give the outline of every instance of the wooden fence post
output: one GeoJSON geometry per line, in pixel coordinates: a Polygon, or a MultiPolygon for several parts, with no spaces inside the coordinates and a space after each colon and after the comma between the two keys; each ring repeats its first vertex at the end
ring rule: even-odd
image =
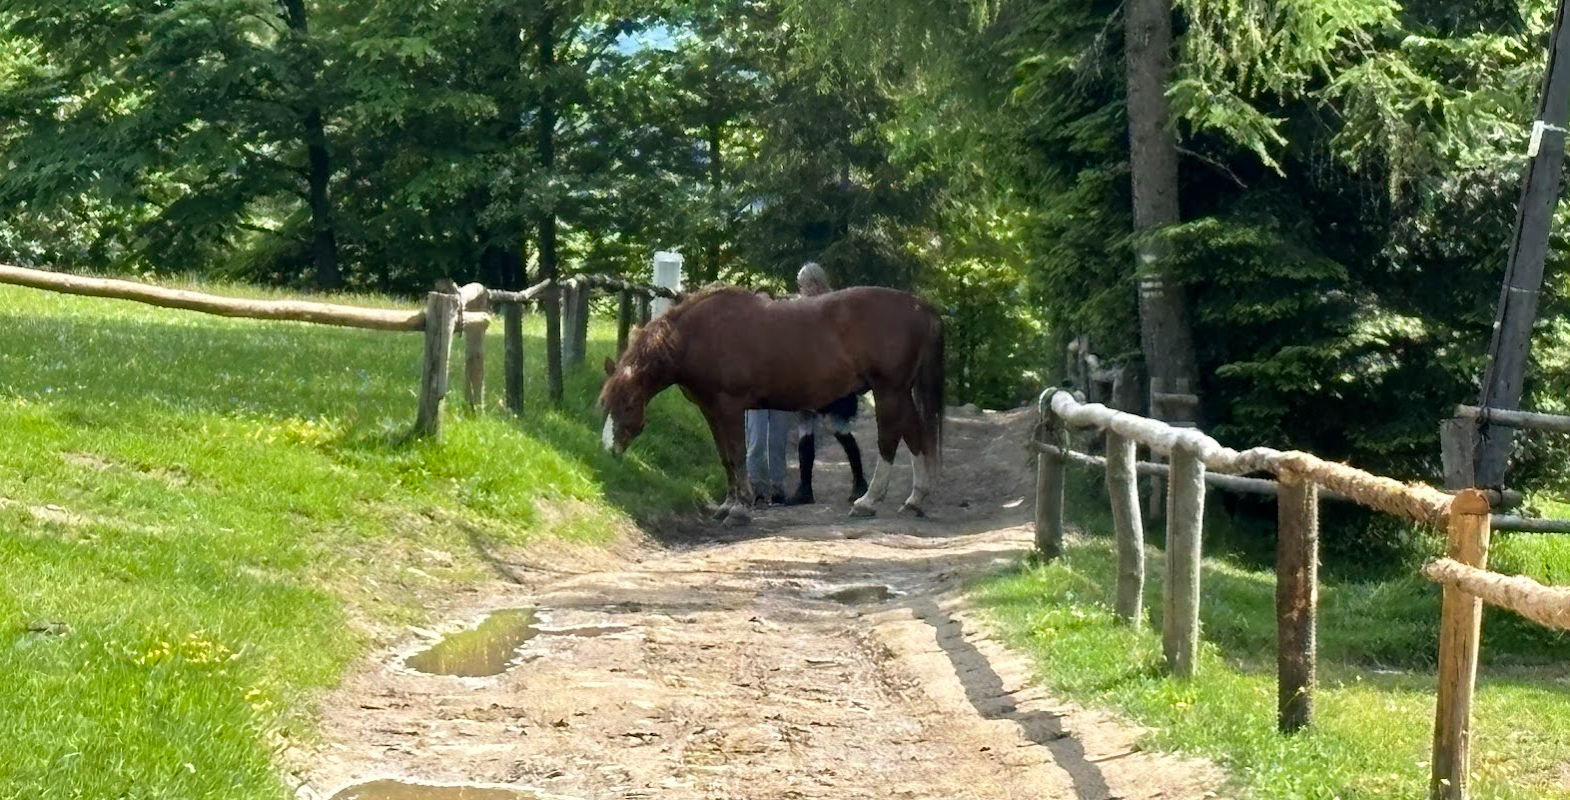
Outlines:
{"type": "MultiPolygon", "coordinates": [[[[1481,600],[1451,585],[1443,587],[1441,630],[1438,660],[1438,695],[1432,761],[1430,800],[1464,800],[1468,796],[1471,708],[1476,679],[1482,610],[1481,600]]],[[[1459,563],[1481,569],[1486,567],[1490,533],[1490,504],[1483,492],[1469,489],[1458,492],[1451,503],[1448,527],[1448,556],[1459,563]]]]}
{"type": "Polygon", "coordinates": [[[1145,571],[1143,530],[1135,467],[1137,461],[1135,440],[1122,436],[1109,428],[1106,432],[1106,483],[1110,498],[1117,546],[1118,565],[1115,613],[1120,620],[1139,628],[1143,621],[1142,600],[1145,571]]]}
{"type": "Polygon", "coordinates": [[[1196,453],[1175,446],[1171,451],[1166,514],[1167,536],[1165,566],[1163,632],[1163,650],[1169,670],[1177,677],[1187,679],[1194,674],[1199,631],[1199,619],[1201,547],[1205,493],[1205,466],[1196,453]]]}
{"type": "Polygon", "coordinates": [[[567,334],[568,341],[566,358],[569,365],[573,367],[581,367],[586,361],[586,346],[590,314],[590,301],[592,294],[592,288],[588,283],[578,282],[572,291],[571,310],[571,326],[567,334]]]}
{"type": "Polygon", "coordinates": [[[648,325],[652,317],[652,313],[651,296],[646,293],[640,292],[638,296],[638,315],[639,325],[644,326],[648,325]]]}
{"type": "Polygon", "coordinates": [[[417,436],[439,436],[441,404],[448,387],[448,370],[454,325],[460,301],[457,295],[439,292],[429,292],[427,299],[424,327],[424,353],[418,414],[414,431],[417,436]]]}
{"type": "Polygon", "coordinates": [[[1278,730],[1283,733],[1293,733],[1313,724],[1316,679],[1318,520],[1318,485],[1295,471],[1284,469],[1279,472],[1276,601],[1278,632],[1278,730]]]}
{"type": "Polygon", "coordinates": [[[562,288],[562,369],[567,370],[583,363],[578,358],[578,316],[582,310],[578,303],[578,296],[584,292],[584,286],[577,281],[571,281],[562,288]]]}
{"type": "Polygon", "coordinates": [[[562,311],[565,305],[562,301],[562,288],[559,283],[544,292],[543,308],[546,317],[547,331],[547,393],[553,404],[560,407],[563,399],[563,383],[561,317],[562,311]],[[553,324],[555,336],[551,336],[553,324]]]}
{"type": "MultiPolygon", "coordinates": [[[[1063,553],[1065,460],[1060,454],[1049,451],[1040,451],[1037,456],[1036,516],[1035,521],[1035,550],[1043,560],[1055,560],[1063,553]]],[[[1042,424],[1046,444],[1063,447],[1067,445],[1067,433],[1061,420],[1048,409],[1043,408],[1042,424]]]]}
{"type": "MultiPolygon", "coordinates": [[[[1160,476],[1152,474],[1148,479],[1149,492],[1147,518],[1159,519],[1166,513],[1165,502],[1168,492],[1165,484],[1160,476]]],[[[1156,377],[1150,377],[1148,383],[1147,399],[1148,403],[1148,418],[1162,420],[1161,407],[1154,400],[1155,396],[1167,392],[1163,379],[1156,377]]],[[[1158,453],[1150,452],[1150,461],[1159,464],[1165,460],[1158,453]]]]}
{"type": "Polygon", "coordinates": [[[522,328],[522,303],[508,303],[504,308],[504,368],[506,403],[508,408],[514,415],[521,417],[523,413],[524,356],[522,328]]]}
{"type": "Polygon", "coordinates": [[[485,342],[489,324],[489,316],[485,314],[465,315],[464,322],[465,356],[465,404],[472,408],[482,407],[484,402],[485,365],[485,342]]]}
{"type": "Polygon", "coordinates": [[[624,287],[618,294],[618,311],[617,352],[618,358],[628,349],[630,329],[634,311],[632,294],[630,289],[624,287]]]}
{"type": "Polygon", "coordinates": [[[1448,490],[1474,487],[1475,449],[1477,442],[1479,427],[1475,420],[1455,416],[1442,422],[1440,428],[1442,465],[1444,472],[1444,485],[1448,490]]]}

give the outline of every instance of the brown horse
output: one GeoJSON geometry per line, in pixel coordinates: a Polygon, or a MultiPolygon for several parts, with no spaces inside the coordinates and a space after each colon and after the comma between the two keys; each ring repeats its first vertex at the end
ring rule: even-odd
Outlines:
{"type": "Polygon", "coordinates": [[[708,289],[683,299],[640,331],[618,363],[606,359],[607,378],[598,401],[606,415],[604,445],[619,455],[644,428],[646,407],[652,397],[674,384],[701,409],[710,427],[728,480],[727,497],[716,516],[730,526],[749,523],[753,496],[745,474],[744,411],[753,408],[814,412],[849,394],[873,392],[880,459],[866,493],[854,501],[852,515],[869,516],[885,497],[899,443],[903,440],[913,457],[913,488],[901,509],[919,514],[940,464],[943,413],[943,325],[934,307],[908,293],[880,287],[853,287],[810,298],[774,301],[736,287],[708,289]]]}

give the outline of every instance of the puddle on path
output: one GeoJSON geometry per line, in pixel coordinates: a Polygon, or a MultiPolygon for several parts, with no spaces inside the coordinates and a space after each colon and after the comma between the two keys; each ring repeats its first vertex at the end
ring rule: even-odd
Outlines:
{"type": "Polygon", "coordinates": [[[348,787],[333,795],[331,800],[536,800],[542,796],[533,791],[494,787],[425,785],[393,780],[378,780],[348,787]]]}
{"type": "Polygon", "coordinates": [[[896,595],[889,587],[881,585],[867,585],[850,587],[823,595],[824,599],[848,605],[856,605],[882,602],[893,599],[896,595]]]}
{"type": "Polygon", "coordinates": [[[537,632],[542,636],[564,636],[590,638],[615,634],[631,630],[629,625],[592,625],[564,628],[555,628],[541,629],[537,632]]]}
{"type": "Polygon", "coordinates": [[[533,609],[503,609],[488,615],[478,627],[446,636],[434,646],[407,658],[404,664],[422,673],[468,677],[479,677],[496,675],[504,672],[519,647],[540,633],[534,628],[535,617],[533,609]]]}

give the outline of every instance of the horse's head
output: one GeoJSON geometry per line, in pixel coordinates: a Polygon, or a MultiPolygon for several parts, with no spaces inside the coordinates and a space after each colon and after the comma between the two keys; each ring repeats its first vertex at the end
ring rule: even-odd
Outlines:
{"type": "Polygon", "coordinates": [[[640,434],[645,424],[646,410],[649,399],[649,392],[639,371],[633,364],[627,363],[619,367],[613,360],[607,357],[604,364],[607,376],[599,397],[599,407],[606,415],[602,436],[602,443],[606,450],[618,456],[622,454],[633,439],[640,434]]]}

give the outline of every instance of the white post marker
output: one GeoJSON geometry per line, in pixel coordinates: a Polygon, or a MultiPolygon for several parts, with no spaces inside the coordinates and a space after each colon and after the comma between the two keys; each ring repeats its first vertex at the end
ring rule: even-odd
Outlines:
{"type": "MultiPolygon", "coordinates": [[[[653,269],[654,285],[678,292],[682,290],[682,267],[685,260],[681,254],[669,251],[657,251],[654,256],[653,269]]],[[[668,298],[654,297],[651,306],[651,316],[656,317],[664,313],[673,303],[668,298]]]]}

